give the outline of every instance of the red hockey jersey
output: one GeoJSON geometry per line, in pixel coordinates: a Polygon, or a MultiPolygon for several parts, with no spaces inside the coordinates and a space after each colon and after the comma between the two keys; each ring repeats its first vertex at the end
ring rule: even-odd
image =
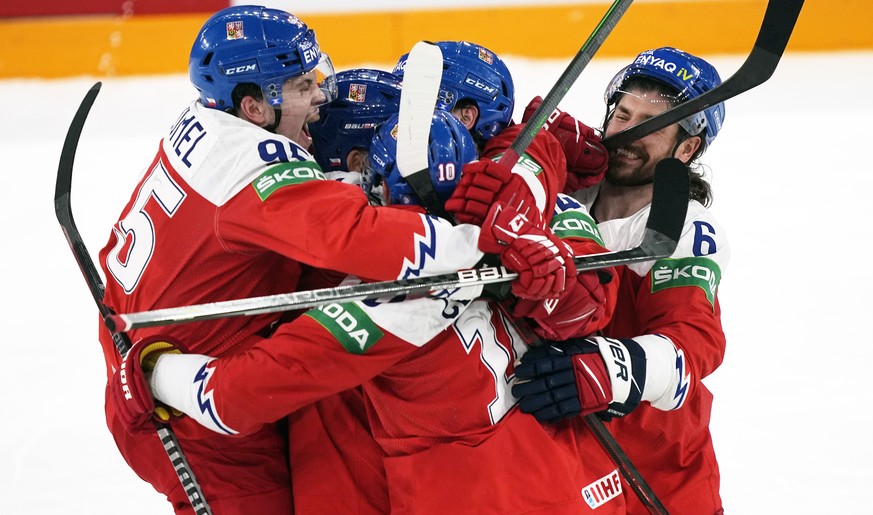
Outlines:
{"type": "MultiPolygon", "coordinates": [[[[713,396],[701,381],[720,365],[724,356],[726,340],[721,325],[717,288],[730,257],[730,251],[724,231],[709,211],[696,201],[691,201],[678,248],[670,258],[622,268],[619,295],[613,319],[602,332],[605,336],[643,340],[657,334],[668,338],[677,349],[676,372],[682,378],[671,399],[663,399],[659,410],[644,402],[626,417],[613,420],[607,425],[628,455],[669,511],[676,514],[716,514],[721,508],[718,467],[709,428],[713,396]]],[[[601,222],[599,228],[606,244],[612,250],[631,248],[641,241],[649,210],[649,205],[631,217],[601,222]]],[[[649,512],[632,494],[627,494],[628,513],[641,515],[649,512]]],[[[577,198],[589,207],[597,196],[596,187],[576,193],[577,198]]]]}
{"type": "MultiPolygon", "coordinates": [[[[271,338],[240,354],[213,361],[203,356],[163,356],[155,373],[156,395],[216,431],[246,432],[335,392],[360,384],[368,424],[383,453],[386,484],[393,513],[576,513],[597,508],[597,513],[623,513],[624,502],[614,466],[587,429],[574,422],[548,427],[519,412],[511,392],[515,361],[528,347],[496,304],[478,299],[462,310],[458,303],[447,303],[443,313],[453,319],[451,326],[429,341],[416,344],[393,334],[392,324],[421,322],[387,303],[360,309],[361,304],[335,304],[312,310],[293,323],[280,326],[271,338]],[[367,328],[367,334],[380,336],[360,347],[349,343],[349,327],[367,328]],[[379,309],[396,311],[395,320],[376,323],[371,314],[379,309]],[[208,414],[200,407],[210,405],[208,414]]],[[[334,427],[329,412],[310,413],[309,427],[334,427]]],[[[342,398],[321,407],[342,409],[344,419],[353,411],[342,398]]],[[[544,206],[556,204],[541,186],[544,206]]],[[[365,425],[359,421],[349,425],[356,431],[365,425]]],[[[349,449],[340,445],[328,451],[349,449]]]]}
{"type": "MultiPolygon", "coordinates": [[[[454,227],[444,221],[405,211],[371,207],[360,188],[326,179],[310,155],[295,143],[228,114],[204,107],[197,102],[186,108],[162,142],[155,157],[123,211],[98,259],[107,277],[104,303],[115,312],[124,313],[295,291],[303,264],[378,280],[451,272],[474,265],[482,256],[477,247],[478,228],[469,225],[454,227]]],[[[158,333],[174,337],[186,343],[189,351],[219,356],[250,345],[249,339],[278,319],[274,313],[130,331],[131,340],[158,333]]],[[[101,331],[109,375],[119,360],[106,331],[101,331]]]]}

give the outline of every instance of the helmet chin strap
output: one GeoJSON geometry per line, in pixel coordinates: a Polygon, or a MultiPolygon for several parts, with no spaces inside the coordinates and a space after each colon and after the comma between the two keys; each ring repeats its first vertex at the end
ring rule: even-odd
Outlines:
{"type": "Polygon", "coordinates": [[[275,118],[273,123],[262,128],[274,134],[281,120],[281,111],[278,107],[273,107],[275,115],[275,118]]]}

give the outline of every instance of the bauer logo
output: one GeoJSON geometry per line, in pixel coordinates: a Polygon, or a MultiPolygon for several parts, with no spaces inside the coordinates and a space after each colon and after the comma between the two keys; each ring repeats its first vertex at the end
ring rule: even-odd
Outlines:
{"type": "Polygon", "coordinates": [[[619,496],[622,492],[622,486],[617,469],[613,471],[583,488],[581,492],[587,504],[593,509],[595,509],[603,505],[607,502],[619,496]]]}
{"type": "Polygon", "coordinates": [[[283,187],[302,183],[313,180],[326,180],[324,174],[319,168],[317,164],[311,161],[297,162],[283,163],[270,167],[253,181],[252,185],[263,202],[272,194],[279,189],[283,187]]]}
{"type": "Polygon", "coordinates": [[[689,258],[667,259],[660,260],[652,267],[652,293],[675,287],[684,287],[688,286],[701,288],[704,292],[708,301],[714,306],[714,301],[721,274],[719,266],[712,260],[704,257],[687,257],[689,258]]]}
{"type": "Polygon", "coordinates": [[[331,303],[309,311],[305,314],[314,319],[328,331],[349,352],[353,354],[362,354],[385,335],[379,328],[359,306],[353,303],[343,304],[331,303]]]}

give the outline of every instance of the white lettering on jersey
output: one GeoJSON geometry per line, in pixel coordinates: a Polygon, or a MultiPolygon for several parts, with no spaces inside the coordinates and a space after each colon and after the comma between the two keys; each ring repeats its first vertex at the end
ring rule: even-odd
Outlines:
{"type": "Polygon", "coordinates": [[[593,510],[611,500],[619,496],[622,492],[622,486],[617,469],[613,471],[588,485],[583,488],[581,492],[586,502],[593,510]]]}
{"type": "Polygon", "coordinates": [[[172,217],[186,197],[186,193],[181,188],[171,177],[165,168],[162,161],[158,161],[140,187],[136,199],[130,209],[112,229],[117,242],[106,258],[106,268],[128,295],[135,289],[153,256],[156,236],[153,220],[146,210],[148,201],[152,198],[168,217],[172,217]],[[122,257],[122,252],[127,245],[126,258],[122,257]]]}
{"type": "Polygon", "coordinates": [[[487,302],[482,300],[473,302],[454,324],[453,328],[468,356],[478,341],[480,345],[480,360],[494,379],[495,397],[487,407],[491,423],[497,424],[519,400],[512,394],[511,388],[515,381],[514,364],[527,349],[522,339],[499,310],[496,317],[487,302]],[[509,341],[501,341],[500,333],[494,325],[500,323],[509,337],[509,341]]]}

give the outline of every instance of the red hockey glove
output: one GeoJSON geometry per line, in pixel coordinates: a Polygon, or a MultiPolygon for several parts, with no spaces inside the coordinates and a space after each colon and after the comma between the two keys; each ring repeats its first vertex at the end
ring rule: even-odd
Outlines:
{"type": "Polygon", "coordinates": [[[133,345],[122,362],[120,368],[111,379],[109,386],[109,396],[114,398],[119,419],[130,433],[144,433],[154,431],[153,419],[166,422],[173,416],[179,416],[180,413],[161,404],[156,405],[149,386],[147,376],[153,369],[158,357],[165,353],[180,353],[179,344],[169,342],[165,339],[151,339],[141,340],[133,345]]]}
{"type": "MultiPolygon", "coordinates": [[[[565,191],[570,192],[596,185],[602,179],[608,164],[608,152],[602,144],[601,139],[593,129],[583,124],[565,112],[556,108],[546,121],[544,128],[554,135],[558,140],[563,148],[567,162],[568,175],[565,191]]],[[[543,99],[537,95],[529,104],[523,114],[523,122],[527,122],[534,112],[542,103],[543,99]]]]}
{"type": "Polygon", "coordinates": [[[486,222],[482,227],[478,243],[479,249],[486,253],[499,254],[501,263],[509,270],[519,274],[519,278],[512,282],[512,293],[521,298],[541,299],[558,297],[565,289],[568,279],[575,278],[576,272],[572,251],[549,229],[543,227],[542,217],[531,201],[513,205],[495,204],[488,213],[486,222]]]}
{"type": "Polygon", "coordinates": [[[646,353],[638,343],[631,339],[617,340],[598,337],[585,339],[573,339],[562,342],[547,342],[541,346],[532,348],[522,356],[520,364],[515,367],[516,376],[519,381],[512,389],[512,394],[519,398],[519,405],[522,412],[532,414],[540,421],[555,422],[568,417],[598,413],[601,418],[627,415],[640,404],[646,383],[646,353]]]}
{"type": "Polygon", "coordinates": [[[510,168],[487,159],[464,164],[461,178],[451,197],[445,203],[446,210],[453,215],[457,222],[478,225],[482,225],[489,210],[493,204],[497,202],[520,204],[522,198],[529,198],[533,206],[533,197],[529,188],[521,177],[512,173],[510,168]]]}
{"type": "Polygon", "coordinates": [[[531,318],[536,324],[533,328],[534,332],[542,338],[550,340],[563,340],[576,336],[586,336],[601,328],[601,322],[607,309],[607,298],[604,285],[612,280],[612,273],[582,272],[577,275],[575,281],[570,281],[565,292],[558,299],[539,301],[519,299],[512,310],[512,317],[517,318],[531,318]]]}

